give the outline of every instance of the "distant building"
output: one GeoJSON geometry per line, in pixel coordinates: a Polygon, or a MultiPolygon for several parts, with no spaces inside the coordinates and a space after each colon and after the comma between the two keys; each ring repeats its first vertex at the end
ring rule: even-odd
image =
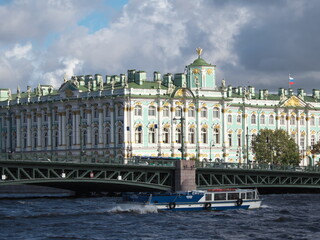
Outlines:
{"type": "Polygon", "coordinates": [[[216,79],[216,66],[207,63],[201,56],[201,50],[198,48],[198,58],[185,68],[184,73],[162,75],[158,72],[153,72],[153,81],[148,81],[146,71],[128,70],[127,75],[123,74],[103,78],[101,74],[81,76],[74,76],[70,79],[65,78],[63,84],[57,90],[47,85],[40,85],[32,90],[29,86],[25,92],[19,90],[13,95],[9,89],[0,89],[0,150],[13,158],[45,159],[63,161],[101,162],[110,161],[115,162],[124,161],[133,156],[166,156],[179,157],[183,132],[186,158],[195,158],[208,161],[212,160],[239,163],[250,161],[254,161],[250,146],[252,140],[260,129],[285,129],[299,145],[302,157],[301,165],[312,164],[311,147],[320,139],[320,90],[316,90],[309,96],[300,88],[296,96],[291,89],[279,89],[278,94],[270,94],[266,89],[256,92],[254,87],[228,87],[223,79],[218,85],[216,79]]]}

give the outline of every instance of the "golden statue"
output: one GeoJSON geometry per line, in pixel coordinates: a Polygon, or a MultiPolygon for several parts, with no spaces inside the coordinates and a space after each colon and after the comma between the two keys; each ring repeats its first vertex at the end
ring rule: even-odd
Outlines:
{"type": "Polygon", "coordinates": [[[202,49],[200,48],[196,48],[196,52],[197,52],[199,59],[202,53],[202,49]]]}

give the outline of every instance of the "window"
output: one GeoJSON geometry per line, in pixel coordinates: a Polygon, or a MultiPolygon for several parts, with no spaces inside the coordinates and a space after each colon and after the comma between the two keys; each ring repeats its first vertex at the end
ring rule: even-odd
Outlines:
{"type": "Polygon", "coordinates": [[[207,108],[203,107],[201,109],[201,117],[206,118],[207,118],[207,108]]]}
{"type": "Polygon", "coordinates": [[[305,124],[305,117],[303,116],[301,116],[300,121],[300,125],[304,126],[305,124]]]}
{"type": "Polygon", "coordinates": [[[156,107],[154,106],[150,106],[148,110],[148,115],[151,116],[156,116],[156,107]]]}
{"type": "Polygon", "coordinates": [[[85,129],[83,132],[83,147],[86,147],[87,143],[87,132],[85,129]]]}
{"type": "Polygon", "coordinates": [[[54,134],[54,141],[53,145],[56,149],[57,148],[59,143],[58,136],[58,131],[55,131],[54,134]]]}
{"type": "Polygon", "coordinates": [[[295,134],[291,134],[291,138],[295,141],[296,141],[296,135],[295,134]]]}
{"type": "Polygon", "coordinates": [[[285,116],[283,115],[281,115],[280,120],[280,125],[285,125],[285,116]]]}
{"type": "Polygon", "coordinates": [[[142,126],[138,126],[137,128],[136,126],[135,133],[135,143],[141,144],[142,142],[142,126]]]}
{"type": "Polygon", "coordinates": [[[256,134],[252,134],[252,142],[255,142],[256,140],[256,136],[257,138],[256,134]]]}
{"type": "Polygon", "coordinates": [[[163,131],[163,143],[169,143],[170,139],[169,130],[168,128],[164,128],[163,131]]]}
{"type": "Polygon", "coordinates": [[[180,128],[176,128],[176,143],[181,143],[181,129],[180,128]]]}
{"type": "Polygon", "coordinates": [[[45,148],[48,147],[48,133],[46,130],[44,133],[44,146],[45,148]]]}
{"type": "Polygon", "coordinates": [[[301,135],[300,140],[300,147],[304,147],[305,145],[305,136],[303,135],[301,135]]]}
{"type": "Polygon", "coordinates": [[[118,111],[118,116],[123,116],[123,106],[122,105],[118,105],[118,109],[117,107],[118,111]]]}
{"type": "Polygon", "coordinates": [[[135,105],[134,111],[134,115],[137,116],[142,116],[142,107],[138,105],[136,107],[135,105]]]}
{"type": "Polygon", "coordinates": [[[105,141],[106,145],[109,145],[110,144],[111,136],[110,132],[110,128],[107,128],[106,130],[105,141]]]}
{"type": "Polygon", "coordinates": [[[261,115],[260,120],[260,124],[264,125],[265,123],[265,115],[261,115]]]}
{"type": "Polygon", "coordinates": [[[72,131],[68,131],[67,136],[67,146],[70,148],[72,145],[72,131]]]}
{"type": "Polygon", "coordinates": [[[182,108],[181,107],[177,107],[175,111],[175,116],[177,117],[181,117],[182,115],[182,108]]]}
{"type": "Polygon", "coordinates": [[[295,116],[294,115],[290,117],[290,125],[295,125],[295,116]]]}
{"type": "Polygon", "coordinates": [[[47,122],[48,118],[48,115],[46,111],[45,110],[43,116],[44,122],[47,122]]]}
{"type": "Polygon", "coordinates": [[[237,123],[241,123],[241,114],[238,114],[237,117],[237,121],[236,119],[237,123]]]}
{"type": "Polygon", "coordinates": [[[237,136],[237,146],[240,147],[241,145],[241,136],[243,135],[239,134],[237,136]]]}
{"type": "Polygon", "coordinates": [[[274,115],[269,115],[269,125],[274,125],[274,115]]]}
{"type": "Polygon", "coordinates": [[[72,112],[70,111],[68,112],[67,121],[68,123],[72,123],[72,112]]]}
{"type": "Polygon", "coordinates": [[[220,144],[220,129],[216,128],[214,130],[214,140],[215,144],[220,144]]]}
{"type": "Polygon", "coordinates": [[[232,123],[232,115],[230,114],[228,114],[227,119],[228,123],[232,123]]]}
{"type": "Polygon", "coordinates": [[[311,135],[311,146],[315,145],[315,138],[316,140],[315,136],[316,135],[311,135]]]}
{"type": "Polygon", "coordinates": [[[154,144],[155,142],[156,144],[156,132],[154,127],[150,127],[149,130],[148,139],[148,143],[154,144]]]}
{"type": "Polygon", "coordinates": [[[23,142],[22,148],[25,149],[27,148],[27,134],[25,133],[23,133],[22,137],[23,135],[23,141],[22,144],[23,142]]]}
{"type": "Polygon", "coordinates": [[[98,129],[95,129],[94,134],[94,146],[97,147],[99,142],[99,138],[98,129]]]}
{"type": "Polygon", "coordinates": [[[38,143],[37,140],[37,133],[34,133],[33,136],[33,147],[32,145],[33,149],[36,149],[38,143]]]}
{"type": "Polygon", "coordinates": [[[220,109],[216,107],[213,109],[213,118],[220,118],[220,109]]]}
{"type": "Polygon", "coordinates": [[[201,137],[202,143],[206,144],[207,142],[207,129],[206,128],[202,128],[201,131],[201,137]]]}
{"type": "Polygon", "coordinates": [[[311,116],[310,120],[310,124],[311,126],[315,126],[315,117],[313,116],[311,116]]]}
{"type": "Polygon", "coordinates": [[[195,111],[194,107],[190,107],[188,110],[188,117],[195,117],[195,111]]]}
{"type": "Polygon", "coordinates": [[[37,122],[37,114],[35,112],[33,115],[33,122],[37,122]]]}
{"type": "Polygon", "coordinates": [[[163,108],[163,116],[165,117],[169,117],[169,108],[170,107],[166,106],[164,107],[163,108]]]}
{"type": "Polygon", "coordinates": [[[228,135],[228,143],[231,148],[232,145],[232,135],[230,132],[228,135]]]}
{"type": "Polygon", "coordinates": [[[117,136],[118,134],[118,144],[122,144],[123,142],[123,130],[120,126],[118,129],[117,136]]]}
{"type": "Polygon", "coordinates": [[[188,135],[189,139],[188,138],[189,143],[194,144],[195,142],[195,129],[194,128],[190,128],[189,131],[188,135]]]}
{"type": "Polygon", "coordinates": [[[251,119],[251,124],[256,124],[256,115],[254,114],[252,114],[251,119]]]}
{"type": "Polygon", "coordinates": [[[110,117],[110,110],[108,105],[106,105],[105,110],[105,117],[110,117]]]}
{"type": "Polygon", "coordinates": [[[94,118],[98,118],[99,116],[99,111],[96,107],[94,110],[94,118]]]}

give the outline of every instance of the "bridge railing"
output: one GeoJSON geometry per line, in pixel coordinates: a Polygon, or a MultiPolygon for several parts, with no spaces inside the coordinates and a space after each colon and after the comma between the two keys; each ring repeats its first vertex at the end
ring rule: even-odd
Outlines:
{"type": "Polygon", "coordinates": [[[33,153],[10,153],[12,154],[4,153],[0,153],[0,160],[24,161],[43,162],[55,162],[76,163],[80,163],[87,164],[85,163],[98,164],[107,164],[128,165],[151,166],[175,167],[175,160],[161,160],[163,159],[157,160],[137,160],[133,158],[127,159],[118,159],[109,157],[95,156],[71,156],[67,154],[63,155],[51,155],[43,153],[31,152],[33,153]]]}
{"type": "Polygon", "coordinates": [[[317,166],[301,166],[281,165],[260,164],[254,163],[250,164],[242,163],[228,163],[208,162],[198,162],[196,167],[207,168],[215,168],[236,169],[249,169],[256,170],[285,171],[308,172],[320,172],[320,166],[316,165],[317,166]]]}

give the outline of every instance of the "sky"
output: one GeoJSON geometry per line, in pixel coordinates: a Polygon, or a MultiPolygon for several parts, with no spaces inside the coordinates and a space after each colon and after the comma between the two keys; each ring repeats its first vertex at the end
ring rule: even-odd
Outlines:
{"type": "Polygon", "coordinates": [[[11,88],[14,93],[18,86],[25,92],[27,85],[35,87],[39,84],[50,84],[57,88],[61,85],[65,74],[70,78],[74,75],[86,75],[90,74],[115,75],[126,73],[128,69],[144,70],[151,81],[154,70],[163,73],[184,73],[184,68],[198,58],[195,50],[198,46],[203,49],[202,57],[209,63],[216,65],[216,80],[219,85],[224,78],[227,85],[238,86],[253,86],[257,89],[267,89],[271,92],[277,92],[280,87],[287,88],[289,73],[295,80],[294,89],[303,88],[310,94],[313,88],[320,89],[320,33],[319,29],[320,17],[320,0],[136,0],[0,0],[0,88],[11,88]]]}

